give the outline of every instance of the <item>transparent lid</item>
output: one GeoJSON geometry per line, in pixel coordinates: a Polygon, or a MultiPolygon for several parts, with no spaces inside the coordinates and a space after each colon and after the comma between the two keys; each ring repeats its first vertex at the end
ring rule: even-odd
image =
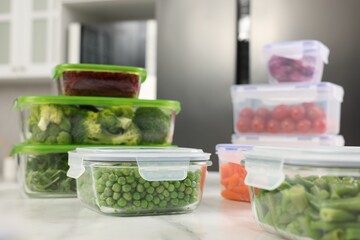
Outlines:
{"type": "Polygon", "coordinates": [[[275,55],[286,58],[295,59],[295,60],[302,59],[304,55],[308,53],[313,51],[317,51],[321,58],[324,63],[328,63],[328,59],[330,51],[329,48],[322,43],[318,41],[314,40],[301,40],[297,41],[287,41],[274,43],[265,45],[263,49],[263,53],[265,57],[265,60],[267,60],[273,55],[275,55]]]}
{"type": "Polygon", "coordinates": [[[104,72],[116,72],[129,73],[139,75],[141,76],[141,81],[143,82],[146,80],[147,74],[146,70],[142,68],[127,66],[110,65],[94,64],[60,64],[55,67],[55,68],[53,72],[53,79],[56,79],[62,76],[63,73],[67,71],[83,71],[104,72]]]}
{"type": "Polygon", "coordinates": [[[342,135],[335,135],[313,136],[309,136],[305,135],[301,136],[297,135],[296,136],[282,135],[263,135],[247,134],[249,135],[243,134],[232,134],[232,143],[236,144],[240,144],[240,146],[245,144],[254,145],[258,145],[281,146],[312,146],[310,145],[316,146],[320,145],[325,146],[344,146],[345,141],[342,135]]]}
{"type": "Polygon", "coordinates": [[[87,148],[78,148],[75,150],[69,152],[69,170],[67,174],[69,177],[76,178],[80,177],[85,172],[84,162],[90,163],[110,163],[114,164],[124,162],[133,162],[137,163],[140,175],[146,180],[152,181],[171,180],[182,180],[186,178],[190,166],[190,162],[197,162],[206,164],[208,167],[212,163],[208,161],[210,157],[210,153],[205,153],[200,149],[187,148],[169,147],[89,147],[87,148]]]}
{"type": "Polygon", "coordinates": [[[89,105],[105,107],[117,106],[126,105],[137,107],[154,107],[165,108],[170,109],[179,113],[180,111],[180,102],[176,101],[164,100],[149,100],[126,98],[98,97],[71,96],[19,96],[15,102],[14,107],[15,108],[22,110],[32,105],[41,104],[49,104],[72,105],[89,105]]]}
{"type": "Polygon", "coordinates": [[[216,151],[226,150],[227,151],[239,151],[250,150],[254,147],[250,145],[228,144],[217,144],[216,147],[216,151]]]}
{"type": "Polygon", "coordinates": [[[283,182],[285,178],[283,167],[287,165],[292,166],[316,168],[322,168],[330,170],[334,168],[360,168],[360,147],[340,147],[336,146],[298,147],[279,147],[256,146],[250,151],[244,151],[243,153],[246,159],[244,160],[247,173],[245,183],[250,186],[258,187],[269,190],[273,190],[283,182]]]}
{"type": "Polygon", "coordinates": [[[272,100],[275,101],[316,101],[327,100],[333,98],[341,102],[343,101],[344,90],[341,86],[328,82],[321,82],[319,83],[298,83],[268,84],[255,84],[235,85],[231,86],[231,94],[233,102],[237,102],[244,101],[244,99],[260,99],[268,101],[272,100]]]}

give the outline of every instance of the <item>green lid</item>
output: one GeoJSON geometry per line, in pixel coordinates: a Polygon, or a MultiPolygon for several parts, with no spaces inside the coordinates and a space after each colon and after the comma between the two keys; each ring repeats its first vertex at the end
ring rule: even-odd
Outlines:
{"type": "Polygon", "coordinates": [[[83,71],[104,72],[118,72],[129,73],[139,75],[141,76],[141,81],[143,82],[146,80],[147,74],[146,70],[142,68],[126,66],[109,65],[93,64],[60,64],[55,67],[55,68],[53,72],[53,79],[56,79],[62,76],[63,73],[67,71],[83,71]]]}
{"type": "Polygon", "coordinates": [[[89,145],[58,145],[28,144],[18,144],[13,147],[10,155],[12,156],[18,153],[33,154],[39,154],[60,153],[66,153],[75,149],[79,147],[83,147],[85,146],[89,147],[89,145]]]}
{"type": "Polygon", "coordinates": [[[126,98],[121,98],[99,97],[70,96],[19,96],[15,102],[14,107],[15,108],[22,110],[32,105],[41,104],[49,104],[72,105],[91,105],[101,107],[106,107],[126,105],[136,107],[154,107],[170,109],[179,113],[181,108],[180,107],[180,102],[176,101],[164,100],[149,100],[126,98]]]}

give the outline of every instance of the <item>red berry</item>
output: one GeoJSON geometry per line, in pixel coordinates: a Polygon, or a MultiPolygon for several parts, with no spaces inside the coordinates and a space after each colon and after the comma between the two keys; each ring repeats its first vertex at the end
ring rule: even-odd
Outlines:
{"type": "Polygon", "coordinates": [[[280,124],[278,120],[274,119],[271,119],[267,122],[266,127],[267,132],[272,133],[278,133],[280,130],[280,124]]]}
{"type": "Polygon", "coordinates": [[[268,119],[270,115],[270,111],[266,108],[264,107],[259,108],[257,109],[255,114],[256,116],[261,118],[264,119],[268,119]]]}
{"type": "Polygon", "coordinates": [[[311,121],[310,121],[307,119],[304,119],[300,120],[297,124],[297,130],[301,133],[308,133],[311,129],[311,121]]]}
{"type": "Polygon", "coordinates": [[[319,119],[315,119],[312,123],[312,128],[314,132],[319,133],[325,133],[327,126],[326,120],[322,118],[317,118],[319,119]]]}
{"type": "Polygon", "coordinates": [[[254,115],[254,111],[250,108],[245,108],[241,110],[240,113],[240,118],[243,117],[248,118],[252,118],[254,115]]]}
{"type": "Polygon", "coordinates": [[[292,133],[295,129],[295,123],[291,118],[287,118],[283,120],[282,119],[280,126],[281,124],[281,131],[285,133],[292,133]]]}
{"type": "Polygon", "coordinates": [[[311,106],[313,107],[308,107],[306,111],[306,114],[309,119],[312,120],[323,118],[325,117],[325,113],[324,113],[323,109],[320,108],[316,106],[311,106]]]}
{"type": "Polygon", "coordinates": [[[286,119],[284,118],[288,117],[289,113],[289,107],[283,104],[276,106],[272,111],[272,117],[279,120],[286,119]]]}
{"type": "Polygon", "coordinates": [[[239,118],[239,120],[237,122],[236,127],[238,131],[243,133],[248,132],[251,130],[251,120],[250,118],[242,117],[243,118],[239,118]]]}
{"type": "Polygon", "coordinates": [[[265,127],[265,123],[263,119],[258,117],[256,117],[252,120],[251,124],[251,128],[253,132],[258,132],[256,133],[263,132],[265,127]]]}
{"type": "Polygon", "coordinates": [[[300,105],[295,105],[297,106],[291,106],[290,109],[290,115],[292,118],[293,119],[297,121],[303,119],[305,115],[305,109],[304,107],[300,105]]]}

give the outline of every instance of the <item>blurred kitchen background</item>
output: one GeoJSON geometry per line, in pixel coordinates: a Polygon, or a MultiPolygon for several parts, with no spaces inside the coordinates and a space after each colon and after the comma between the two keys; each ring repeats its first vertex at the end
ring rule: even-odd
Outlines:
{"type": "Polygon", "coordinates": [[[360,145],[360,116],[356,107],[360,102],[360,86],[359,75],[360,46],[357,41],[360,36],[360,29],[357,25],[359,19],[360,0],[291,0],[91,0],[0,0],[0,158],[0,173],[5,166],[3,159],[7,158],[12,146],[20,142],[18,113],[12,110],[13,102],[19,95],[55,95],[54,84],[51,79],[52,68],[58,63],[102,63],[146,67],[149,76],[141,91],[140,97],[150,99],[165,99],[180,100],[183,109],[176,119],[174,144],[179,146],[201,148],[207,152],[211,152],[214,165],[210,170],[218,170],[215,144],[231,142],[233,120],[230,90],[231,84],[258,83],[266,83],[265,67],[261,59],[261,50],[264,44],[287,40],[315,39],[321,41],[330,48],[329,64],[325,66],[323,81],[332,82],[343,86],[345,90],[344,102],[342,106],[341,133],[345,138],[346,145],[360,145]]]}

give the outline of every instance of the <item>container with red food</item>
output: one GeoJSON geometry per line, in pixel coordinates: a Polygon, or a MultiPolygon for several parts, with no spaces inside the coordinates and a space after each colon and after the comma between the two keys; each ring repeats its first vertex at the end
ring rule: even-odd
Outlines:
{"type": "Polygon", "coordinates": [[[299,135],[335,135],[339,133],[341,104],[343,100],[344,91],[342,87],[328,82],[321,83],[299,83],[295,84],[261,85],[233,85],[231,91],[233,107],[234,125],[234,131],[238,134],[258,134],[299,135]]]}
{"type": "Polygon", "coordinates": [[[93,96],[112,97],[133,98],[137,98],[139,94],[141,83],[145,81],[147,74],[145,69],[141,68],[125,66],[106,65],[94,64],[60,64],[55,67],[53,79],[57,81],[57,86],[59,95],[76,96],[93,96]]]}
{"type": "Polygon", "coordinates": [[[324,63],[328,63],[329,50],[325,45],[318,41],[312,40],[305,40],[301,41],[293,41],[281,42],[265,45],[263,49],[263,56],[267,66],[268,79],[270,83],[302,82],[320,82],[323,74],[324,63]]]}
{"type": "Polygon", "coordinates": [[[220,176],[220,183],[222,186],[221,195],[225,198],[231,200],[239,201],[250,202],[250,197],[249,188],[244,184],[244,180],[246,176],[246,172],[245,167],[240,163],[244,158],[243,151],[250,150],[253,148],[251,146],[231,144],[217,144],[216,147],[216,151],[218,155],[219,160],[220,176]]]}

